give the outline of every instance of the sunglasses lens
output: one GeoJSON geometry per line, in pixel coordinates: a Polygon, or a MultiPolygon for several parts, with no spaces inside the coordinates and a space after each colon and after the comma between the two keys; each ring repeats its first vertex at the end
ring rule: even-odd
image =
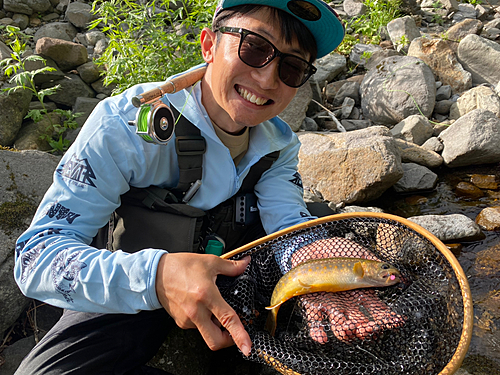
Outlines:
{"type": "Polygon", "coordinates": [[[251,34],[247,34],[241,42],[240,50],[239,52],[241,60],[247,64],[253,67],[261,67],[265,65],[273,57],[274,53],[274,48],[269,42],[262,38],[256,35],[251,34]]]}
{"type": "Polygon", "coordinates": [[[284,83],[292,87],[298,87],[304,83],[309,76],[310,69],[309,64],[305,61],[295,57],[288,55],[282,59],[279,72],[280,78],[284,83]]]}
{"type": "MultiPolygon", "coordinates": [[[[274,46],[261,36],[254,34],[243,34],[240,44],[239,55],[240,59],[247,65],[257,68],[263,67],[267,64],[276,56],[274,46]]],[[[280,79],[289,86],[294,87],[300,87],[309,77],[311,73],[311,67],[306,61],[292,55],[282,55],[279,72],[280,79]]]]}

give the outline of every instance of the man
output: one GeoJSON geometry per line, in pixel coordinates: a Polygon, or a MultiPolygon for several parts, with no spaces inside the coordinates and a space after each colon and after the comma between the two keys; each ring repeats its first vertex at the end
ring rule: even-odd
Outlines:
{"type": "MultiPolygon", "coordinates": [[[[169,329],[169,315],[180,328],[197,328],[210,348],[215,350],[235,344],[247,356],[252,344],[248,334],[232,308],[222,298],[215,284],[217,275],[237,276],[243,272],[250,260],[228,261],[209,254],[177,253],[166,244],[164,249],[147,248],[132,254],[95,248],[89,245],[99,229],[107,223],[110,215],[120,204],[120,196],[133,187],[159,186],[173,189],[180,179],[174,142],[163,145],[145,143],[127,123],[135,119],[137,109],[131,105],[131,98],[157,86],[151,83],[135,86],[121,95],[102,101],[87,121],[76,141],[63,158],[54,176],[54,182],[41,203],[30,227],[19,239],[16,248],[15,276],[22,291],[28,296],[66,309],[63,317],[28,356],[18,370],[18,374],[108,373],[119,374],[132,373],[154,355],[169,329]]],[[[267,0],[242,1],[221,1],[214,16],[213,28],[201,31],[201,52],[208,67],[202,81],[189,88],[165,97],[163,101],[181,112],[185,118],[199,129],[206,142],[201,185],[188,204],[207,211],[236,194],[250,168],[262,157],[278,150],[280,155],[255,185],[261,223],[267,234],[312,219],[302,199],[302,186],[297,181],[298,138],[277,115],[285,109],[299,89],[314,72],[313,61],[335,49],[342,39],[344,30],[334,11],[321,0],[267,0]]]]}

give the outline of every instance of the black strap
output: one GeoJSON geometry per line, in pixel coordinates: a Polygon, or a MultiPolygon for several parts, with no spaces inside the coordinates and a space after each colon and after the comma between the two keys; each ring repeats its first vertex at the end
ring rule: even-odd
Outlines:
{"type": "Polygon", "coordinates": [[[182,115],[181,116],[175,107],[171,106],[174,118],[177,122],[175,126],[175,145],[178,158],[179,174],[179,181],[177,187],[171,191],[180,199],[196,180],[201,180],[202,174],[203,156],[206,150],[206,142],[199,129],[195,126],[182,115]]]}
{"type": "Polygon", "coordinates": [[[269,169],[272,165],[278,158],[281,151],[277,150],[268,154],[264,156],[255,164],[251,168],[248,174],[245,178],[238,192],[242,194],[253,192],[255,186],[261,177],[263,173],[269,169]]]}

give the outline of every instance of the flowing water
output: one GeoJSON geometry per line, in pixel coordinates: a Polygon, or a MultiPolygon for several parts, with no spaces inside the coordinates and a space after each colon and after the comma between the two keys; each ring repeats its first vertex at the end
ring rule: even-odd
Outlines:
{"type": "MultiPolygon", "coordinates": [[[[471,375],[495,375],[500,374],[500,231],[483,231],[485,237],[481,240],[462,243],[452,249],[468,278],[474,303],[474,327],[472,341],[463,366],[471,375]]],[[[402,195],[390,190],[375,202],[370,202],[370,205],[381,207],[387,212],[406,218],[412,216],[438,214],[442,215],[453,214],[462,214],[474,220],[484,208],[496,206],[500,206],[500,189],[491,190],[483,189],[483,197],[473,198],[459,195],[455,189],[460,182],[470,182],[472,174],[489,175],[496,175],[496,182],[500,184],[500,164],[475,166],[452,169],[443,167],[436,171],[439,177],[437,186],[433,191],[411,195],[402,195]]]]}

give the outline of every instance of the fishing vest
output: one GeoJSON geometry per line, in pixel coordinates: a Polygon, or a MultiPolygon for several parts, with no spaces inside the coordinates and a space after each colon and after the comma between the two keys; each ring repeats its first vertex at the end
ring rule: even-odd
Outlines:
{"type": "Polygon", "coordinates": [[[120,249],[132,253],[145,248],[165,249],[170,252],[187,252],[208,253],[219,255],[243,245],[265,235],[260,219],[254,187],[264,172],[270,168],[273,163],[279,156],[278,150],[263,157],[252,166],[241,187],[234,196],[210,210],[206,211],[190,206],[183,201],[193,190],[197,181],[201,181],[203,169],[203,156],[206,150],[206,143],[199,129],[172,107],[175,118],[179,118],[175,128],[175,147],[178,159],[179,173],[179,183],[174,189],[166,189],[155,186],[144,188],[131,187],[129,191],[121,196],[121,205],[113,212],[107,225],[100,229],[93,241],[92,246],[113,251],[120,249]]]}

